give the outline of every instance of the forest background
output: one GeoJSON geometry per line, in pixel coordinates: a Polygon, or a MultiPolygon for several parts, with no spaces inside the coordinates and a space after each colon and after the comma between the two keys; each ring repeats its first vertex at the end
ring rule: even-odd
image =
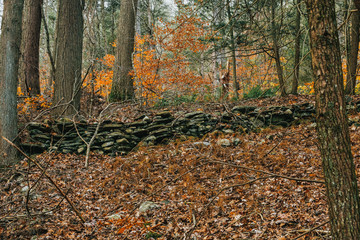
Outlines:
{"type": "MultiPolygon", "coordinates": [[[[245,99],[293,95],[316,95],[316,117],[320,151],[323,160],[332,235],[337,239],[360,236],[360,227],[349,227],[359,223],[359,214],[355,214],[360,206],[356,183],[355,167],[351,150],[343,93],[354,96],[359,90],[357,72],[359,33],[359,15],[357,1],[332,2],[327,6],[326,1],[200,1],[174,1],[172,10],[164,1],[108,0],[95,1],[41,0],[25,1],[22,20],[23,28],[15,21],[21,21],[20,0],[4,1],[4,14],[1,38],[2,50],[0,72],[5,78],[20,75],[12,83],[19,81],[19,85],[12,84],[10,89],[15,89],[18,101],[12,101],[7,94],[7,79],[1,82],[1,111],[13,114],[8,108],[17,109],[12,105],[16,102],[21,125],[38,118],[39,114],[51,112],[52,117],[72,117],[75,125],[75,118],[96,120],[114,102],[122,101],[142,107],[172,108],[187,103],[212,103],[230,104],[245,99]],[[13,69],[6,61],[14,55],[9,52],[19,53],[19,72],[6,74],[12,70],[17,70],[17,58],[13,69]],[[352,224],[336,219],[340,207],[352,224]],[[11,47],[3,44],[10,39],[11,47]],[[326,23],[326,29],[318,29],[326,23]],[[344,170],[343,165],[351,166],[344,170]],[[326,62],[321,56],[328,57],[326,62]]],[[[146,227],[136,234],[151,233],[152,238],[162,237],[151,231],[159,225],[137,217],[133,218],[131,213],[120,221],[97,221],[97,228],[103,224],[118,228],[115,234],[131,233],[131,228],[151,224],[150,228],[146,227]]],[[[17,124],[5,114],[0,117],[1,135],[6,136],[10,130],[13,134],[12,140],[17,138],[17,124]]],[[[320,180],[293,178],[262,171],[269,176],[302,182],[325,183],[320,180]]],[[[5,150],[4,159],[10,159],[13,144],[5,138],[0,147],[5,150]]],[[[185,232],[187,239],[197,227],[196,214],[191,213],[193,226],[185,232]]],[[[66,195],[57,187],[82,222],[86,222],[66,195]]],[[[34,162],[50,181],[56,186],[51,177],[30,157],[25,157],[34,162]]],[[[253,230],[247,233],[258,238],[266,232],[253,230]]],[[[113,167],[122,161],[122,157],[110,160],[113,167]]],[[[31,217],[28,207],[30,194],[28,190],[26,205],[27,215],[31,217]]],[[[188,187],[192,180],[188,177],[182,186],[188,187]]],[[[207,207],[220,195],[214,195],[207,207]]],[[[141,159],[140,166],[150,159],[141,159]]],[[[134,172],[143,172],[136,165],[134,172]]],[[[312,174],[305,174],[306,177],[320,177],[312,174]]],[[[284,234],[280,231],[275,233],[283,238],[284,234]]],[[[88,153],[86,159],[86,170],[88,166],[88,153]]],[[[264,179],[258,176],[255,181],[264,179]]],[[[250,179],[245,185],[254,182],[250,179]]],[[[265,157],[274,150],[270,149],[265,157]]],[[[315,228],[323,227],[326,222],[315,228]]],[[[318,202],[324,201],[319,197],[318,202]]],[[[28,167],[35,167],[28,163],[28,167]]]]}
{"type": "MultiPolygon", "coordinates": [[[[229,1],[229,8],[217,1],[207,2],[189,2],[185,4],[179,1],[171,6],[161,1],[149,2],[139,1],[138,13],[135,27],[136,31],[135,46],[133,57],[134,70],[132,71],[137,99],[145,105],[162,105],[193,101],[216,101],[225,97],[229,100],[246,97],[273,96],[281,93],[279,79],[282,81],[287,93],[313,94],[308,36],[305,30],[307,26],[304,6],[293,1],[274,5],[274,15],[271,21],[271,7],[258,4],[247,5],[229,1]],[[298,10],[300,14],[300,24],[298,30],[296,25],[298,10]],[[295,81],[299,82],[299,87],[294,91],[295,81]],[[223,78],[227,72],[230,76],[228,80],[223,78]],[[277,53],[273,50],[274,42],[277,46],[277,53]],[[235,66],[232,59],[233,51],[235,55],[235,66]],[[294,66],[300,66],[299,74],[294,66]],[[228,87],[222,95],[223,86],[228,87]],[[234,79],[239,86],[235,89],[234,79]],[[295,47],[299,43],[299,50],[295,47]]],[[[83,72],[84,82],[82,86],[83,95],[93,99],[97,96],[105,101],[109,101],[113,72],[112,68],[115,60],[116,33],[120,3],[116,1],[89,1],[84,8],[84,35],[83,72]],[[89,73],[85,76],[88,69],[89,73]]],[[[44,26],[41,31],[40,58],[40,76],[41,94],[24,100],[19,106],[22,113],[29,113],[28,109],[41,107],[50,107],[52,100],[52,73],[48,49],[54,49],[57,1],[44,1],[44,12],[48,27],[49,40],[46,36],[44,26]]],[[[345,71],[344,80],[346,82],[346,58],[348,49],[344,46],[349,43],[349,30],[343,23],[349,20],[349,5],[340,3],[337,5],[339,25],[344,25],[341,39],[343,43],[343,67],[345,71]]],[[[24,86],[18,90],[20,95],[28,95],[24,86]]]]}

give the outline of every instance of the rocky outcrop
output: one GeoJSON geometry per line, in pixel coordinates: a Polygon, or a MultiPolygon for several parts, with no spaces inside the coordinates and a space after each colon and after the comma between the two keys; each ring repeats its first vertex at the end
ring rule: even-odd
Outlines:
{"type": "Polygon", "coordinates": [[[265,108],[258,108],[251,106],[240,106],[234,107],[231,111],[223,113],[211,114],[199,111],[181,114],[177,119],[170,111],[165,111],[157,113],[153,118],[146,116],[140,116],[137,121],[131,123],[127,123],[104,121],[98,127],[98,123],[89,123],[82,121],[74,123],[71,119],[64,119],[52,121],[48,120],[42,123],[32,122],[28,124],[28,129],[30,138],[20,145],[25,152],[32,154],[40,153],[46,150],[55,152],[84,154],[86,151],[86,146],[85,142],[89,143],[97,128],[99,129],[91,146],[91,150],[98,153],[111,155],[120,154],[126,154],[133,149],[139,144],[150,145],[165,143],[170,139],[179,136],[186,136],[201,137],[210,132],[217,130],[229,133],[236,132],[247,132],[252,131],[258,128],[273,125],[284,126],[288,126],[300,119],[312,119],[315,112],[313,104],[300,104],[302,105],[285,106],[265,108]]]}

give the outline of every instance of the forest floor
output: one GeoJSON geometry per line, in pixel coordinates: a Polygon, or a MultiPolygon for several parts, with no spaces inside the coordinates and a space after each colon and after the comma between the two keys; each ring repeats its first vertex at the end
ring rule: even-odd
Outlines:
{"type": "MultiPolygon", "coordinates": [[[[201,139],[189,138],[185,140],[175,139],[166,145],[142,147],[125,156],[114,157],[91,154],[89,168],[84,168],[85,156],[44,153],[33,158],[47,168],[46,172],[73,203],[79,214],[78,216],[67,201],[37,167],[24,159],[17,165],[0,173],[0,239],[330,239],[326,200],[320,157],[317,147],[316,132],[313,122],[305,122],[287,128],[277,127],[262,129],[259,133],[237,134],[210,133],[201,139]],[[218,144],[220,139],[238,138],[240,142],[237,146],[225,147],[218,144]]],[[[353,125],[350,128],[354,158],[356,163],[357,174],[360,174],[360,127],[353,125]]],[[[245,104],[282,105],[286,102],[312,101],[305,98],[297,99],[291,98],[284,100],[273,99],[247,103],[245,104]]]]}

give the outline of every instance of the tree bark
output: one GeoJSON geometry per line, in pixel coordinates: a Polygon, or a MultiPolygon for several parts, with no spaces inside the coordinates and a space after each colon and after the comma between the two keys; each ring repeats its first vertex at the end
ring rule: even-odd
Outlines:
{"type": "MultiPolygon", "coordinates": [[[[212,59],[213,59],[212,63],[213,81],[213,85],[214,95],[217,99],[221,98],[222,94],[222,89],[220,71],[219,69],[222,67],[221,64],[221,53],[219,45],[216,39],[213,42],[212,59]]],[[[217,33],[216,25],[220,23],[221,19],[220,20],[221,10],[218,5],[219,4],[215,4],[213,5],[212,14],[213,19],[212,30],[212,35],[215,36],[219,33],[217,33]]]]}
{"type": "Polygon", "coordinates": [[[328,202],[331,227],[331,232],[333,239],[354,240],[360,239],[360,207],[355,168],[352,156],[346,111],[344,100],[343,81],[339,41],[336,23],[335,6],[334,0],[306,0],[309,22],[312,65],[315,83],[316,119],[318,136],[326,188],[328,202]]]}
{"type": "Polygon", "coordinates": [[[345,90],[345,93],[354,95],[355,93],[356,79],[357,71],[357,67],[359,44],[359,39],[360,17],[360,13],[358,9],[356,9],[357,11],[352,12],[351,18],[350,39],[350,43],[348,55],[348,67],[347,82],[345,90]]]}
{"type": "Polygon", "coordinates": [[[239,93],[238,95],[239,87],[236,74],[237,74],[236,55],[236,48],[234,34],[234,27],[233,18],[231,14],[230,4],[230,0],[227,0],[227,8],[228,18],[230,26],[230,39],[231,55],[233,70],[232,68],[234,95],[235,99],[239,99],[239,93]]]}
{"type": "Polygon", "coordinates": [[[135,20],[137,8],[137,0],[124,0],[121,2],[118,31],[117,36],[116,58],[115,56],[114,76],[110,96],[110,101],[122,101],[132,99],[135,97],[134,92],[133,79],[130,74],[133,68],[132,61],[132,56],[134,49],[135,25],[135,20]]]}
{"type": "Polygon", "coordinates": [[[41,20],[42,16],[41,11],[43,0],[25,0],[24,12],[23,25],[23,35],[22,39],[23,57],[21,65],[20,75],[23,82],[25,93],[30,96],[35,96],[40,94],[39,65],[39,54],[40,38],[41,20]]]}
{"type": "Polygon", "coordinates": [[[296,9],[295,28],[295,47],[294,70],[294,75],[292,83],[292,88],[291,93],[295,95],[297,94],[298,85],[299,81],[300,58],[300,37],[301,39],[300,24],[301,17],[300,10],[300,6],[301,0],[297,0],[296,3],[296,9]]]}
{"type": "Polygon", "coordinates": [[[22,31],[22,13],[24,1],[22,0],[4,0],[4,3],[1,33],[0,40],[0,117],[0,165],[7,165],[15,163],[18,160],[17,151],[2,139],[2,135],[11,141],[16,141],[18,132],[17,123],[17,94],[18,72],[20,53],[20,42],[22,31]]]}
{"type": "Polygon", "coordinates": [[[78,112],[80,107],[80,96],[82,61],[83,37],[83,18],[82,13],[84,5],[84,0],[59,0],[59,4],[56,31],[56,66],[53,104],[62,104],[54,110],[54,115],[59,116],[72,116],[78,112]]]}
{"type": "Polygon", "coordinates": [[[276,68],[279,82],[281,96],[286,96],[287,94],[286,93],[285,84],[283,76],[283,69],[281,64],[280,53],[279,45],[278,41],[279,31],[280,30],[276,25],[276,16],[275,10],[276,12],[276,1],[272,0],[271,7],[271,34],[273,42],[273,48],[274,56],[276,64],[276,68]]]}

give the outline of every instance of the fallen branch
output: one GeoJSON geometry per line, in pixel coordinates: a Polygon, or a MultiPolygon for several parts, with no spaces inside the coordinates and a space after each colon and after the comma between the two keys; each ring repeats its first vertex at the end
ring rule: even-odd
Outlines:
{"type": "Polygon", "coordinates": [[[322,181],[309,179],[303,179],[291,177],[283,175],[281,175],[265,171],[251,168],[235,164],[231,163],[224,162],[220,161],[210,160],[209,163],[223,164],[226,165],[233,167],[239,168],[247,170],[261,173],[271,175],[269,176],[275,177],[282,178],[290,180],[304,182],[308,182],[319,183],[323,184],[326,182],[322,181]]]}
{"type": "Polygon", "coordinates": [[[329,223],[330,222],[329,220],[315,227],[308,230],[302,234],[293,239],[294,240],[296,240],[302,237],[315,230],[329,223]]]}
{"type": "Polygon", "coordinates": [[[9,140],[6,137],[2,136],[3,139],[20,152],[24,157],[28,159],[36,165],[44,174],[49,181],[53,184],[60,194],[64,197],[71,207],[80,220],[81,220],[82,224],[86,222],[84,218],[83,218],[81,214],[68,197],[60,188],[52,178],[46,173],[46,169],[45,169],[36,161],[30,157],[25,153],[17,146],[9,140]]]}
{"type": "MultiPolygon", "coordinates": [[[[93,135],[88,143],[81,135],[78,130],[75,120],[76,119],[73,119],[73,123],[76,131],[81,140],[84,142],[87,148],[86,150],[85,163],[85,168],[88,168],[89,162],[89,158],[91,147],[94,141],[98,134],[98,132],[103,121],[102,120],[103,113],[111,106],[114,104],[112,103],[108,105],[101,111],[97,120],[98,124],[93,135]]],[[[75,118],[75,116],[73,117],[75,118]]]]}

